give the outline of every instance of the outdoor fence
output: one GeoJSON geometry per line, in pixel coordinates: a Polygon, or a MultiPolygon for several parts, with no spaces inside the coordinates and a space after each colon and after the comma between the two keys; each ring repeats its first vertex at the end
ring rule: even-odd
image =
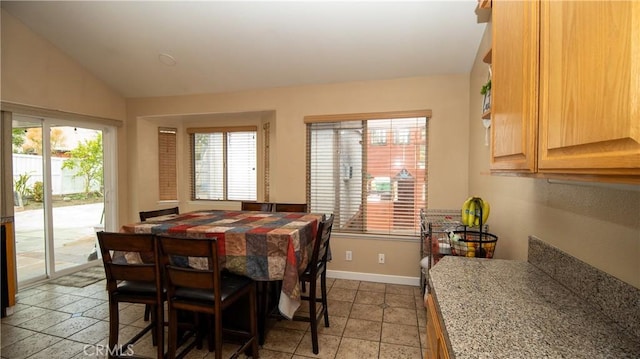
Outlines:
{"type": "MultiPolygon", "coordinates": [[[[85,188],[85,179],[80,176],[76,177],[77,170],[63,169],[63,162],[69,158],[51,157],[51,182],[53,195],[65,195],[77,193],[83,193],[85,188]]],[[[13,153],[13,175],[14,183],[22,175],[28,175],[27,188],[31,189],[36,182],[43,181],[43,161],[42,156],[36,155],[17,154],[13,153]]],[[[100,190],[99,184],[92,184],[90,189],[94,191],[100,190]]]]}

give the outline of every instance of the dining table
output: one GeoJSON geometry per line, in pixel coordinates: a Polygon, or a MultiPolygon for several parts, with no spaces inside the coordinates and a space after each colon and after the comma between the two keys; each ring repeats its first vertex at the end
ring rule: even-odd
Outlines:
{"type": "MultiPolygon", "coordinates": [[[[200,210],[186,213],[151,218],[145,221],[123,225],[121,231],[129,233],[148,233],[188,238],[215,238],[217,242],[220,267],[233,273],[251,278],[266,288],[266,283],[273,282],[281,283],[278,304],[278,310],[286,319],[291,319],[301,303],[301,286],[299,277],[306,268],[311,258],[314,243],[319,224],[324,214],[289,212],[270,212],[227,210],[200,210]]],[[[186,265],[198,268],[207,265],[199,262],[199,258],[189,258],[186,265]]],[[[259,317],[263,340],[264,338],[264,313],[259,317]]]]}

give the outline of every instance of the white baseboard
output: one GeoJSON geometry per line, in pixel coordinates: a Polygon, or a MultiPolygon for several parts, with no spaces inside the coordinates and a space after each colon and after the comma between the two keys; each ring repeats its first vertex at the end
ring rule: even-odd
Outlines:
{"type": "Polygon", "coordinates": [[[327,277],[332,278],[340,279],[357,280],[375,282],[393,284],[400,284],[405,285],[420,286],[420,277],[414,277],[400,276],[377,274],[369,273],[353,272],[343,271],[327,270],[327,277]]]}

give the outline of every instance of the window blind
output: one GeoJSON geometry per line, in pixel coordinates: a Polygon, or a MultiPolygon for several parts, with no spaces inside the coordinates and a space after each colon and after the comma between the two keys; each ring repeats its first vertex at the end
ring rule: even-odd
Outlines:
{"type": "Polygon", "coordinates": [[[250,127],[226,128],[195,128],[187,130],[190,135],[192,168],[191,178],[192,200],[256,200],[257,193],[257,143],[256,139],[257,127],[249,126],[250,127]]]}
{"type": "Polygon", "coordinates": [[[159,176],[159,200],[177,200],[177,147],[176,136],[177,130],[174,128],[167,128],[161,127],[158,131],[159,176]]]}
{"type": "Polygon", "coordinates": [[[419,210],[425,207],[427,192],[427,165],[426,161],[427,137],[427,117],[405,117],[397,116],[393,118],[375,118],[345,121],[307,121],[307,193],[312,212],[333,213],[339,226],[335,229],[342,232],[373,233],[383,235],[403,235],[414,236],[419,234],[419,210]]]}

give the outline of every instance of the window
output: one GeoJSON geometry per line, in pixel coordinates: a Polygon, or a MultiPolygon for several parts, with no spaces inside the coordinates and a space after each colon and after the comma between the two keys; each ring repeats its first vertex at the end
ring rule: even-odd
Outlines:
{"type": "Polygon", "coordinates": [[[425,207],[427,186],[426,151],[427,147],[426,130],[430,111],[394,112],[396,113],[345,115],[342,121],[338,115],[326,116],[310,116],[304,119],[307,124],[307,199],[312,212],[333,213],[336,217],[336,231],[387,235],[414,236],[419,233],[419,210],[425,207]],[[386,146],[386,133],[394,134],[393,143],[386,146]]]}
{"type": "Polygon", "coordinates": [[[161,127],[158,132],[159,156],[159,200],[177,200],[177,174],[176,163],[177,155],[176,134],[177,130],[174,128],[165,128],[161,127]]]}
{"type": "Polygon", "coordinates": [[[256,141],[257,127],[249,126],[234,128],[201,128],[187,129],[190,135],[192,168],[191,178],[192,200],[256,200],[257,184],[257,145],[256,141]]]}

